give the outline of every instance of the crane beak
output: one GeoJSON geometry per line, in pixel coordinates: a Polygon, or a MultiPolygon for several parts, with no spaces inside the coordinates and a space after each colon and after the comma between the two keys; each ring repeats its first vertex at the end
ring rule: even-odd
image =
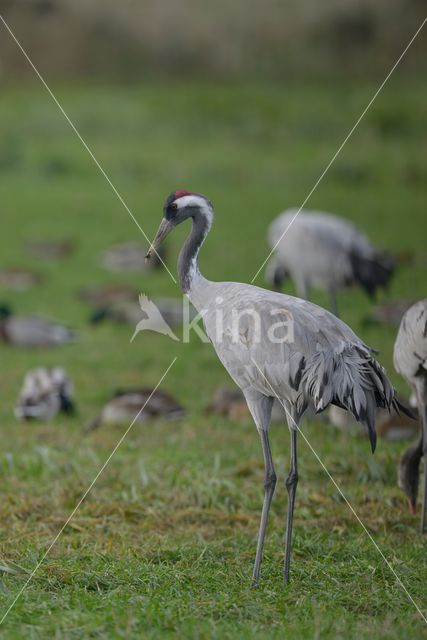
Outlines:
{"type": "Polygon", "coordinates": [[[146,263],[152,256],[154,252],[157,256],[157,251],[166,237],[173,229],[174,225],[170,223],[167,219],[163,218],[161,222],[155,237],[145,257],[146,263]]]}

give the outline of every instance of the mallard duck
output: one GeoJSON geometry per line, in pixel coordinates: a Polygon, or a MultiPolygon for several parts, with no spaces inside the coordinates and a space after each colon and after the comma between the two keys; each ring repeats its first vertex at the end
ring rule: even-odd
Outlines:
{"type": "Polygon", "coordinates": [[[104,251],[102,258],[102,264],[105,269],[112,271],[144,271],[157,269],[162,265],[158,255],[164,260],[165,255],[163,251],[156,255],[153,264],[145,262],[145,256],[147,252],[147,248],[144,244],[136,242],[129,242],[115,245],[104,251]]]}
{"type": "Polygon", "coordinates": [[[62,325],[37,316],[14,316],[7,305],[0,305],[0,340],[9,344],[21,347],[47,347],[60,345],[74,341],[76,336],[74,331],[62,325]]]}
{"type": "Polygon", "coordinates": [[[89,426],[88,431],[93,430],[102,425],[130,423],[138,414],[137,422],[144,423],[155,419],[176,420],[181,418],[185,415],[185,411],[181,405],[168,393],[159,389],[153,393],[153,389],[147,388],[140,389],[129,389],[117,390],[89,426]],[[143,411],[138,415],[145,403],[147,403],[143,411]]]}
{"type": "Polygon", "coordinates": [[[73,386],[65,370],[61,368],[48,368],[41,367],[28,371],[24,379],[23,385],[16,404],[14,413],[17,418],[26,420],[33,419],[48,421],[54,418],[59,412],[70,413],[74,412],[73,386]]]}

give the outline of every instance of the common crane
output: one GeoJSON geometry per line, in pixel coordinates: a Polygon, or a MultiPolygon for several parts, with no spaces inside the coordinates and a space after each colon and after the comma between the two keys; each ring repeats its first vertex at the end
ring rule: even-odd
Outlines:
{"type": "Polygon", "coordinates": [[[426,524],[427,477],[427,298],[413,304],[403,316],[398,332],[394,347],[393,361],[396,371],[401,374],[414,391],[416,396],[421,423],[421,428],[418,441],[403,454],[399,467],[399,484],[406,494],[413,512],[415,511],[419,480],[419,469],[421,458],[424,457],[424,486],[422,502],[420,533],[425,532],[426,524]]]}
{"type": "Polygon", "coordinates": [[[377,288],[386,286],[393,272],[393,262],[391,258],[375,249],[364,234],[358,231],[350,222],[332,214],[314,211],[288,209],[277,217],[271,224],[268,231],[268,241],[274,252],[267,266],[266,276],[269,284],[279,289],[288,274],[294,281],[299,296],[308,300],[311,287],[322,289],[329,294],[332,311],[338,316],[336,296],[337,291],[356,284],[362,287],[372,298],[377,288]]]}
{"type": "Polygon", "coordinates": [[[179,190],[169,195],[164,206],[164,216],[146,258],[156,252],[164,239],[177,226],[191,217],[192,229],[179,254],[178,265],[179,280],[183,291],[203,317],[205,328],[219,358],[244,395],[261,438],[265,467],[264,498],[253,575],[254,585],[258,582],[268,515],[276,483],[276,478],[268,434],[273,401],[276,396],[284,406],[291,437],[290,470],[286,480],[288,503],[284,579],[288,582],[289,574],[293,515],[298,477],[297,454],[297,432],[302,417],[309,403],[313,403],[319,412],[331,404],[336,404],[349,410],[367,428],[373,452],[376,444],[375,407],[399,407],[399,403],[383,369],[372,356],[372,352],[345,323],[329,312],[305,300],[245,284],[233,282],[212,282],[203,277],[198,266],[199,251],[212,225],[214,215],[212,203],[202,194],[179,190]]]}

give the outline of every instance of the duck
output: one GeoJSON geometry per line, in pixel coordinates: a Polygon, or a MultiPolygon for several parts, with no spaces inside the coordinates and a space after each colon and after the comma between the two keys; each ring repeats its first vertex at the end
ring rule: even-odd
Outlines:
{"type": "Polygon", "coordinates": [[[78,293],[79,298],[95,309],[106,308],[119,303],[131,301],[135,301],[137,298],[137,291],[132,287],[126,284],[105,284],[107,285],[94,286],[83,288],[78,293]]]}
{"type": "Polygon", "coordinates": [[[8,344],[20,347],[46,347],[57,346],[72,342],[76,339],[76,333],[72,330],[61,324],[33,315],[14,315],[8,305],[1,304],[0,307],[0,340],[8,344]]]}
{"type": "Polygon", "coordinates": [[[87,428],[87,431],[93,431],[101,426],[127,423],[133,421],[137,415],[136,422],[141,423],[149,422],[156,419],[177,420],[185,416],[185,411],[181,404],[169,393],[159,389],[155,390],[151,388],[129,388],[116,390],[100,412],[87,428]],[[143,411],[140,409],[146,404],[143,411]]]}
{"type": "Polygon", "coordinates": [[[16,418],[23,420],[30,420],[37,419],[43,421],[50,421],[59,413],[71,414],[75,412],[75,406],[73,397],[74,393],[74,387],[65,369],[58,367],[52,368],[39,367],[30,370],[26,373],[20,393],[16,403],[14,411],[16,418]]]}

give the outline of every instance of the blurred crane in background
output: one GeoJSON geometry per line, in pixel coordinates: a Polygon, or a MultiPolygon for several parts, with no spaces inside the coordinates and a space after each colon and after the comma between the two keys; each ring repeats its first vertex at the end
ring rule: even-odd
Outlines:
{"type": "Polygon", "coordinates": [[[393,272],[393,262],[391,258],[375,249],[364,234],[360,232],[349,222],[337,216],[323,212],[289,209],[277,217],[271,224],[268,231],[268,241],[274,253],[267,267],[267,281],[278,290],[288,274],[294,281],[299,296],[308,300],[311,287],[323,289],[329,294],[331,309],[338,316],[336,293],[341,289],[355,285],[361,286],[371,298],[378,287],[386,287],[393,272]]]}
{"type": "Polygon", "coordinates": [[[421,427],[419,439],[403,454],[399,467],[399,484],[406,494],[413,512],[415,511],[419,480],[419,467],[422,456],[424,459],[424,488],[422,502],[421,523],[420,528],[422,534],[425,530],[427,487],[427,298],[414,304],[403,316],[397,336],[394,348],[393,360],[396,371],[402,375],[416,394],[419,413],[421,420],[421,427]]]}

